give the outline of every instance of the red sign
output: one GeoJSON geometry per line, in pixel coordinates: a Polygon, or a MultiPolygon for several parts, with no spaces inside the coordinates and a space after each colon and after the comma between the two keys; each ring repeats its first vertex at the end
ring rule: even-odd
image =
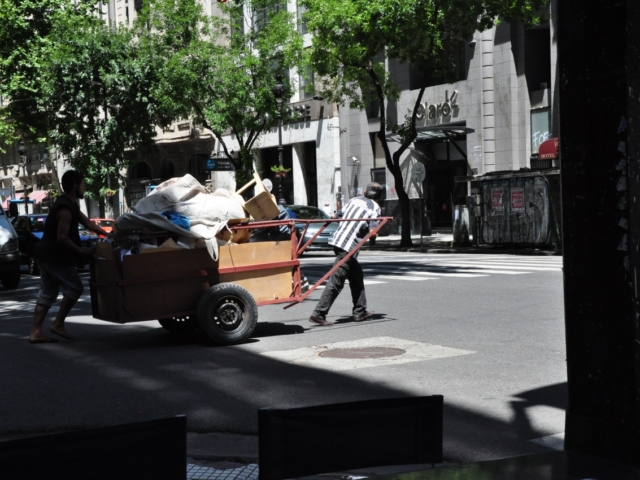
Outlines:
{"type": "Polygon", "coordinates": [[[492,215],[504,215],[504,205],[503,200],[504,192],[504,188],[500,187],[498,188],[491,188],[491,198],[492,208],[493,212],[492,215]]]}
{"type": "Polygon", "coordinates": [[[558,138],[552,138],[545,141],[540,145],[538,153],[539,153],[539,159],[558,159],[558,138]]]}
{"type": "Polygon", "coordinates": [[[522,188],[511,188],[511,213],[525,213],[525,208],[524,189],[522,188]]]}

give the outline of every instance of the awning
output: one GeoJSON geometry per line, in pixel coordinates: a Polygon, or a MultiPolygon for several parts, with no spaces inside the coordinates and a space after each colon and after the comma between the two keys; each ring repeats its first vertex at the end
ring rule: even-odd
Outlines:
{"type": "MultiPolygon", "coordinates": [[[[29,192],[28,199],[36,204],[41,203],[48,195],[49,191],[42,190],[38,190],[30,193],[29,192]]],[[[9,207],[9,203],[12,198],[8,198],[2,203],[3,209],[7,210],[9,207]]],[[[23,193],[16,193],[16,200],[23,199],[23,193]]]]}
{"type": "Polygon", "coordinates": [[[468,134],[474,132],[474,129],[462,126],[429,126],[427,127],[417,128],[417,135],[416,142],[439,142],[443,140],[454,140],[463,139],[468,134]]]}
{"type": "Polygon", "coordinates": [[[559,138],[552,138],[545,141],[540,145],[538,153],[538,159],[555,159],[559,158],[558,149],[559,138]]]}

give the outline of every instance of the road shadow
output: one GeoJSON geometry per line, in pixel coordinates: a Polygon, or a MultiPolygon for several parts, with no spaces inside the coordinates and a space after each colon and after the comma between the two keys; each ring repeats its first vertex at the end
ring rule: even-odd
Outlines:
{"type": "Polygon", "coordinates": [[[300,325],[289,324],[280,322],[259,322],[250,338],[264,338],[276,336],[284,336],[304,333],[307,329],[300,325]]]}

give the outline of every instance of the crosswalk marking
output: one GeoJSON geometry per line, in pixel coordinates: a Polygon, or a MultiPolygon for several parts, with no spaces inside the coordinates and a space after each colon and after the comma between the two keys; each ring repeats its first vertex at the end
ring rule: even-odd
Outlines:
{"type": "Polygon", "coordinates": [[[374,278],[384,278],[396,280],[411,281],[437,280],[434,278],[415,277],[403,275],[374,275],[374,278]]]}
{"type": "MultiPolygon", "coordinates": [[[[554,257],[545,257],[525,258],[513,256],[478,256],[442,255],[438,254],[425,256],[415,255],[372,255],[362,256],[359,260],[365,274],[365,285],[382,284],[397,281],[417,281],[445,279],[448,277],[474,279],[495,275],[518,275],[561,272],[563,265],[562,258],[554,257]]],[[[302,266],[312,280],[316,280],[326,272],[327,265],[312,264],[302,266]]]]}
{"type": "Polygon", "coordinates": [[[485,265],[488,267],[496,269],[502,269],[506,270],[510,269],[515,270],[522,270],[524,269],[538,271],[561,271],[561,268],[544,267],[530,266],[518,265],[514,266],[512,265],[492,263],[492,264],[482,264],[478,263],[474,264],[468,263],[446,263],[447,266],[461,267],[465,267],[484,268],[485,265]]]}
{"type": "Polygon", "coordinates": [[[464,273],[452,272],[448,273],[427,271],[412,271],[410,272],[405,272],[413,275],[436,276],[454,277],[463,278],[468,278],[485,277],[490,275],[464,273]]]}

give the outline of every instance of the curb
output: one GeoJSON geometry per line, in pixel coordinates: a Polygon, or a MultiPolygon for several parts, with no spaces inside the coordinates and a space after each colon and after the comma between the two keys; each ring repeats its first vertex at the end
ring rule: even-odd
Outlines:
{"type": "Polygon", "coordinates": [[[203,433],[187,432],[187,456],[194,459],[212,461],[226,461],[245,464],[257,463],[258,459],[258,436],[241,434],[213,432],[211,433],[203,433]]]}

